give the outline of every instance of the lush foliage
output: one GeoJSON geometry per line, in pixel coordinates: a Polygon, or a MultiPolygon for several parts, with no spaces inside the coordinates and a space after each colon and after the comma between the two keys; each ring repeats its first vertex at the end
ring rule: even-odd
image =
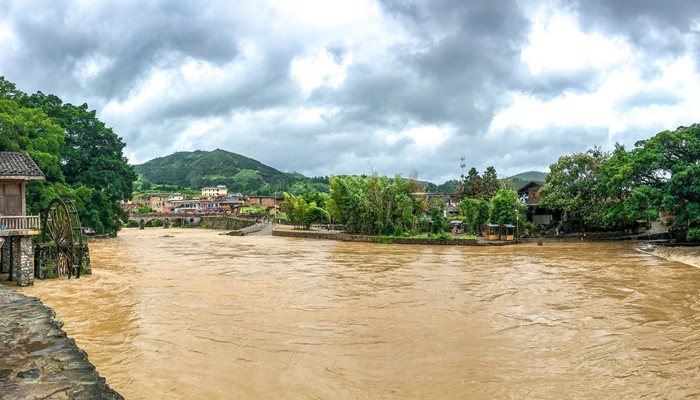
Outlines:
{"type": "Polygon", "coordinates": [[[605,203],[605,193],[601,190],[599,172],[610,156],[596,148],[583,153],[579,153],[560,157],[557,163],[550,165],[550,171],[545,180],[546,184],[539,190],[540,200],[539,205],[546,208],[564,211],[569,223],[582,225],[591,228],[603,228],[603,211],[605,203]]]}
{"type": "Polygon", "coordinates": [[[482,200],[488,200],[496,195],[502,184],[498,179],[496,171],[493,166],[488,166],[482,177],[476,169],[472,167],[465,178],[464,186],[461,193],[466,197],[482,200]]]}
{"type": "Polygon", "coordinates": [[[143,164],[135,166],[136,172],[142,175],[142,179],[153,184],[164,184],[198,189],[205,186],[226,185],[230,193],[239,192],[249,195],[271,195],[285,192],[297,194],[304,194],[329,191],[328,178],[321,177],[315,178],[307,178],[302,175],[294,173],[284,173],[253,159],[223,150],[218,149],[213,151],[178,152],[167,156],[153,159],[143,164]]]}
{"type": "Polygon", "coordinates": [[[444,213],[446,205],[441,199],[434,198],[430,202],[428,206],[428,213],[430,217],[431,222],[430,227],[430,231],[435,234],[442,233],[447,229],[447,222],[444,217],[444,213]]]}
{"type": "Polygon", "coordinates": [[[648,223],[658,218],[659,211],[664,210],[673,215],[676,228],[686,232],[685,239],[689,241],[697,240],[700,227],[700,151],[700,125],[696,124],[688,127],[680,127],[674,131],[663,131],[649,139],[637,142],[631,152],[619,145],[610,153],[605,153],[596,148],[585,152],[562,157],[550,167],[551,171],[546,180],[546,184],[540,191],[540,206],[566,211],[571,221],[588,228],[623,228],[641,222],[648,223]]]}
{"type": "Polygon", "coordinates": [[[497,193],[491,200],[492,207],[489,210],[489,222],[497,224],[509,224],[513,225],[520,224],[519,228],[524,229],[528,226],[526,215],[526,206],[521,206],[516,191],[505,189],[500,189],[497,193]]]}
{"type": "Polygon", "coordinates": [[[618,146],[613,158],[616,162],[610,170],[606,186],[609,192],[618,194],[618,199],[624,204],[625,216],[629,219],[643,219],[648,221],[655,219],[659,210],[663,209],[674,215],[674,222],[676,226],[687,231],[686,240],[697,241],[696,229],[700,229],[700,125],[695,124],[688,127],[680,127],[674,131],[664,131],[647,140],[637,142],[634,149],[629,152],[624,152],[624,148],[618,146]]]}
{"type": "Polygon", "coordinates": [[[423,200],[412,197],[413,191],[417,188],[417,184],[412,180],[406,181],[397,175],[392,181],[385,177],[370,176],[366,177],[355,176],[331,177],[330,182],[330,200],[329,209],[335,221],[346,224],[348,232],[376,235],[390,235],[403,232],[416,232],[420,218],[424,210],[423,200]]]}
{"type": "Polygon", "coordinates": [[[157,211],[151,207],[149,206],[144,206],[146,205],[139,207],[137,210],[138,213],[141,214],[156,213],[157,211]]]}
{"type": "Polygon", "coordinates": [[[290,195],[286,193],[284,202],[285,212],[287,216],[294,225],[309,229],[312,224],[329,221],[330,217],[328,212],[324,209],[318,206],[314,201],[308,202],[301,196],[290,195]]]}
{"type": "Polygon", "coordinates": [[[479,199],[465,198],[459,203],[460,214],[464,219],[464,223],[471,233],[478,232],[480,225],[488,221],[489,215],[489,210],[490,206],[488,201],[479,199]]]}
{"type": "Polygon", "coordinates": [[[0,127],[4,131],[0,138],[0,151],[26,151],[44,172],[46,180],[27,183],[27,211],[31,214],[41,214],[54,197],[69,197],[75,202],[83,224],[92,228],[99,233],[114,232],[120,228],[125,214],[119,205],[120,200],[130,198],[135,175],[122,155],[124,145],[121,139],[96,118],[95,111],[88,111],[87,105],[77,106],[63,103],[58,97],[39,93],[30,96],[16,89],[13,84],[0,77],[0,127]]]}

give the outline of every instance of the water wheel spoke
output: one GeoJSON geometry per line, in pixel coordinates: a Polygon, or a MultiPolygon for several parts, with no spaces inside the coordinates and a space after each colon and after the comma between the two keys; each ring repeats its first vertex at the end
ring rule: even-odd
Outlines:
{"type": "MultiPolygon", "coordinates": [[[[58,254],[58,264],[59,276],[66,276],[70,277],[73,273],[73,265],[81,265],[82,255],[82,238],[80,230],[80,219],[74,204],[70,199],[54,199],[50,204],[49,208],[46,213],[43,230],[45,237],[51,242],[55,244],[58,254]]],[[[79,276],[79,271],[75,271],[76,276],[79,276]]]]}

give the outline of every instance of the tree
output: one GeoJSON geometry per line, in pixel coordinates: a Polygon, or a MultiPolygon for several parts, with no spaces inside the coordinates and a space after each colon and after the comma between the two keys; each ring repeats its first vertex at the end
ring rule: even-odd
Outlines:
{"type": "Polygon", "coordinates": [[[487,221],[489,217],[489,204],[486,200],[466,198],[462,200],[459,205],[460,213],[465,219],[465,221],[472,234],[479,231],[479,226],[487,221]]]}
{"type": "Polygon", "coordinates": [[[599,170],[609,158],[609,154],[603,153],[597,147],[584,153],[576,153],[569,156],[563,156],[559,158],[558,162],[550,166],[550,172],[546,178],[545,184],[539,191],[540,199],[539,206],[550,209],[565,211],[571,221],[577,221],[586,227],[593,228],[600,228],[604,226],[603,217],[603,211],[605,204],[605,197],[599,179],[599,170]]]}
{"type": "Polygon", "coordinates": [[[146,205],[139,207],[137,210],[138,213],[141,214],[156,213],[157,211],[151,207],[149,206],[144,206],[146,205]]]}
{"type": "Polygon", "coordinates": [[[473,166],[468,172],[465,182],[464,187],[464,191],[468,197],[480,199],[484,199],[482,192],[482,179],[478,172],[473,166]]]}
{"type": "Polygon", "coordinates": [[[428,213],[431,219],[431,226],[430,230],[434,233],[441,233],[445,231],[447,227],[447,223],[444,217],[445,203],[441,199],[435,198],[430,201],[428,208],[428,213]]]}
{"type": "Polygon", "coordinates": [[[387,178],[374,175],[364,177],[358,176],[330,177],[330,199],[328,203],[328,210],[337,222],[345,223],[348,232],[376,235],[402,234],[415,231],[417,228],[419,217],[423,212],[423,203],[418,199],[413,198],[411,194],[417,187],[416,181],[411,180],[405,181],[398,175],[391,181],[387,178]]]}
{"type": "Polygon", "coordinates": [[[313,223],[324,222],[329,220],[329,215],[327,211],[317,206],[315,202],[308,202],[301,196],[290,195],[285,192],[285,201],[284,199],[285,212],[294,225],[309,229],[313,223]]]}
{"type": "Polygon", "coordinates": [[[498,179],[496,171],[493,166],[488,166],[483,176],[481,194],[482,192],[483,199],[489,199],[495,196],[502,185],[498,179]]]}
{"type": "Polygon", "coordinates": [[[688,127],[680,127],[673,131],[664,131],[647,140],[640,141],[635,144],[635,149],[627,154],[620,154],[620,159],[612,169],[613,173],[608,186],[628,195],[625,200],[625,208],[630,216],[650,220],[660,207],[675,215],[673,224],[686,231],[686,240],[693,240],[700,236],[700,162],[700,125],[694,124],[688,127]]]}
{"type": "Polygon", "coordinates": [[[69,103],[63,103],[61,99],[54,95],[46,95],[41,92],[28,96],[23,97],[22,102],[30,106],[40,108],[57,124],[63,128],[65,137],[64,145],[60,148],[61,168],[68,184],[80,184],[103,191],[109,199],[116,201],[125,200],[131,198],[132,192],[132,185],[136,178],[133,167],[129,166],[126,159],[123,155],[124,143],[111,129],[106,127],[96,116],[96,110],[88,110],[88,105],[75,106],[69,103]]]}
{"type": "Polygon", "coordinates": [[[27,205],[30,213],[41,213],[54,197],[67,197],[73,199],[83,221],[100,233],[116,232],[127,215],[118,204],[120,200],[130,198],[135,174],[122,155],[124,145],[120,138],[95,117],[95,111],[88,111],[86,104],[79,107],[63,103],[58,97],[41,93],[29,96],[17,90],[13,84],[0,77],[0,125],[5,133],[0,136],[0,151],[25,151],[30,155],[45,174],[46,181],[33,181],[27,184],[27,205]]]}

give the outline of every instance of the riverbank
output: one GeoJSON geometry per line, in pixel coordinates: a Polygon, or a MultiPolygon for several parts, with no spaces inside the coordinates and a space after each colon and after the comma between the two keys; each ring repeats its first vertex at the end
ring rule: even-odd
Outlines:
{"type": "Polygon", "coordinates": [[[44,306],[38,298],[25,296],[1,284],[0,287],[0,400],[43,399],[123,399],[123,397],[110,388],[88,360],[87,353],[77,347],[75,341],[67,336],[61,328],[62,322],[56,319],[54,309],[44,306]]]}
{"type": "Polygon", "coordinates": [[[349,242],[379,243],[390,244],[429,245],[471,246],[502,246],[515,243],[515,241],[488,241],[481,239],[465,239],[461,238],[443,239],[439,239],[416,237],[392,237],[384,236],[352,235],[337,231],[311,230],[296,230],[288,226],[281,226],[276,228],[272,232],[273,236],[313,239],[335,240],[349,242]]]}
{"type": "Polygon", "coordinates": [[[662,258],[687,264],[695,267],[700,268],[700,246],[656,246],[651,254],[662,258]]]}

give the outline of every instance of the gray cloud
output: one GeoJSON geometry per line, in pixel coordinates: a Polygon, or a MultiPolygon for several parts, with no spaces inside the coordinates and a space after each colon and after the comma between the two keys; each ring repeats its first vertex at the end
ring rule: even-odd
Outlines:
{"type": "MultiPolygon", "coordinates": [[[[127,142],[126,152],[140,162],[177,151],[221,148],[246,155],[283,170],[294,170],[310,175],[369,173],[369,163],[384,174],[419,172],[421,178],[439,181],[459,177],[458,158],[463,156],[480,171],[493,164],[504,176],[530,169],[544,170],[560,156],[596,145],[612,147],[610,129],[595,123],[528,129],[510,125],[501,133],[491,131],[493,118],[513,104],[513,93],[548,102],[566,95],[594,95],[610,73],[590,65],[532,74],[520,56],[533,26],[524,7],[541,4],[510,1],[378,1],[382,26],[374,31],[360,23],[341,28],[324,26],[320,20],[303,23],[283,16],[282,11],[264,3],[137,1],[95,2],[51,2],[44,4],[0,0],[0,21],[12,36],[0,34],[0,73],[24,91],[52,93],[71,103],[87,103],[127,142]],[[293,62],[311,55],[323,48],[337,65],[348,64],[341,83],[304,90],[293,74],[293,62]],[[447,130],[443,141],[423,148],[405,131],[424,126],[447,130]],[[305,119],[301,113],[319,108],[320,118],[305,119]],[[192,78],[186,70],[191,65],[203,67],[192,78]],[[198,134],[186,134],[199,124],[205,128],[198,134]],[[155,86],[159,76],[167,81],[164,88],[155,86]],[[368,53],[383,43],[381,54],[368,53]]],[[[675,60],[688,55],[700,63],[696,26],[700,11],[692,0],[660,3],[653,1],[614,2],[596,1],[545,3],[574,14],[585,33],[622,38],[636,57],[628,62],[644,82],[655,81],[666,73],[657,60],[675,60]]],[[[619,94],[613,109],[619,113],[651,106],[683,107],[685,98],[657,86],[636,88],[619,94]]],[[[656,121],[627,127],[613,136],[629,144],[664,129],[665,115],[656,121]]]]}

